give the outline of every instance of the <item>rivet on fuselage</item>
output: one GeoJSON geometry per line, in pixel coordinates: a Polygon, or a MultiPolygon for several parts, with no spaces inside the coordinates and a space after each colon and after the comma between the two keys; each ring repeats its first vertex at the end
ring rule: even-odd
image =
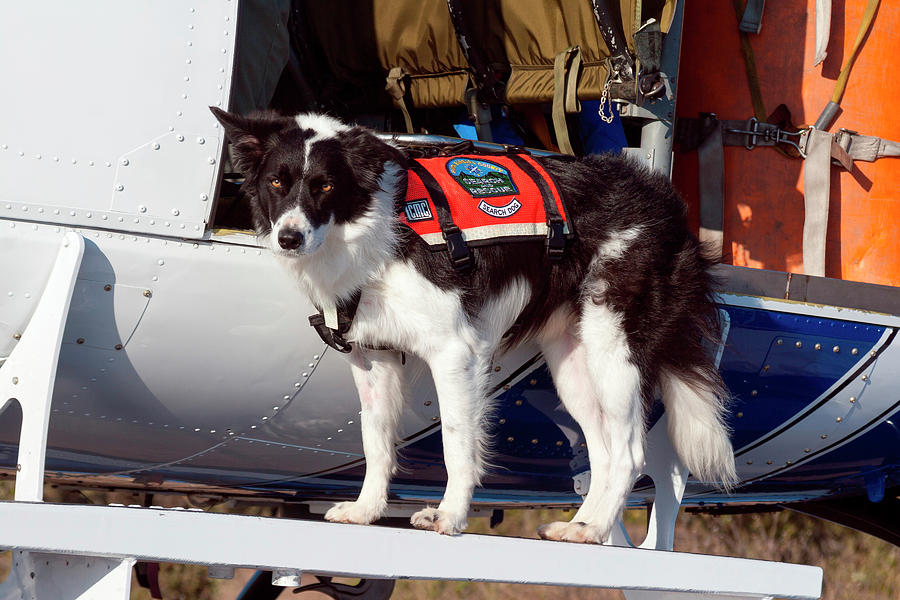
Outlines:
{"type": "Polygon", "coordinates": [[[864,381],[868,381],[869,378],[867,374],[865,374],[861,376],[861,380],[864,381]]]}
{"type": "Polygon", "coordinates": [[[79,338],[77,339],[76,340],[76,344],[83,344],[85,343],[85,339],[83,338],[79,338]]]}
{"type": "Polygon", "coordinates": [[[516,406],[521,406],[523,405],[523,401],[520,399],[521,400],[516,400],[515,403],[516,406]]]}
{"type": "Polygon", "coordinates": [[[814,346],[814,349],[817,350],[821,350],[822,347],[820,343],[816,343],[814,346]]]}
{"type": "Polygon", "coordinates": [[[856,397],[852,396],[849,398],[849,402],[851,403],[855,403],[857,399],[856,397]]]}
{"type": "Polygon", "coordinates": [[[834,346],[832,350],[835,353],[839,353],[840,351],[840,347],[838,346],[834,346]]]}
{"type": "Polygon", "coordinates": [[[107,284],[102,288],[106,291],[110,291],[112,290],[112,286],[109,284],[107,284]]]}
{"type": "Polygon", "coordinates": [[[781,345],[783,344],[783,340],[779,338],[779,339],[776,340],[776,345],[781,345]]]}
{"type": "Polygon", "coordinates": [[[836,422],[840,423],[843,420],[842,417],[837,417],[836,420],[836,422]]]}
{"type": "Polygon", "coordinates": [[[802,348],[802,341],[800,341],[798,340],[795,344],[796,348],[802,348]]]}
{"type": "Polygon", "coordinates": [[[851,350],[851,354],[853,355],[857,355],[859,351],[858,350],[857,348],[852,348],[851,350]]]}
{"type": "Polygon", "coordinates": [[[12,337],[16,340],[20,340],[21,338],[21,333],[14,333],[12,337]]]}
{"type": "Polygon", "coordinates": [[[757,390],[753,390],[752,389],[751,394],[752,397],[756,397],[758,395],[758,391],[757,390]]]}
{"type": "Polygon", "coordinates": [[[113,347],[117,350],[122,350],[123,346],[122,344],[117,344],[113,347]]]}
{"type": "Polygon", "coordinates": [[[772,465],[774,461],[768,460],[766,462],[767,465],[772,465]]]}

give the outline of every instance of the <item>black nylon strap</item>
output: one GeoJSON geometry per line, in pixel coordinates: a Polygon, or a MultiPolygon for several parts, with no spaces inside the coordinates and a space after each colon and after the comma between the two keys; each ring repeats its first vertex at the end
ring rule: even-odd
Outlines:
{"type": "Polygon", "coordinates": [[[337,307],[338,323],[338,329],[329,328],[325,323],[325,318],[322,310],[317,307],[319,312],[308,318],[310,325],[314,328],[321,339],[329,346],[343,353],[348,353],[352,351],[352,345],[343,337],[349,332],[360,302],[361,290],[357,290],[348,301],[339,303],[337,307]]]}
{"type": "Polygon", "coordinates": [[[454,268],[460,271],[466,270],[472,266],[472,258],[467,245],[458,226],[453,221],[449,205],[445,196],[438,183],[430,173],[416,161],[412,160],[411,169],[419,176],[429,194],[437,212],[437,217],[443,236],[446,241],[447,247],[451,262],[454,268]]]}
{"type": "Polygon", "coordinates": [[[565,223],[558,210],[549,186],[545,179],[532,164],[517,154],[509,154],[510,159],[532,179],[538,186],[543,202],[548,228],[548,234],[545,243],[549,260],[559,261],[563,256],[565,248],[565,235],[564,231],[565,223]]]}

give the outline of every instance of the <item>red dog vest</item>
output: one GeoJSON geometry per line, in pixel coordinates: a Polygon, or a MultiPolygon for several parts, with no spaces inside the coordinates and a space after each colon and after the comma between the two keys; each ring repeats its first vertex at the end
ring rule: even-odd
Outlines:
{"type": "Polygon", "coordinates": [[[562,256],[566,236],[570,234],[562,197],[554,181],[538,162],[526,154],[469,155],[416,159],[408,174],[408,185],[404,209],[399,218],[434,249],[447,248],[455,267],[465,268],[469,263],[467,247],[502,242],[546,238],[549,258],[557,259],[562,256]]]}

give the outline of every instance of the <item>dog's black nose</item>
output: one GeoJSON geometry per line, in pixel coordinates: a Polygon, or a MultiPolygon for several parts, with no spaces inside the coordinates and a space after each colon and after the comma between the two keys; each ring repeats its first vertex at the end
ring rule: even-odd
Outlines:
{"type": "Polygon", "coordinates": [[[278,235],[278,242],[281,247],[286,250],[291,250],[299,248],[303,242],[303,234],[298,231],[290,229],[285,230],[281,230],[278,235]]]}

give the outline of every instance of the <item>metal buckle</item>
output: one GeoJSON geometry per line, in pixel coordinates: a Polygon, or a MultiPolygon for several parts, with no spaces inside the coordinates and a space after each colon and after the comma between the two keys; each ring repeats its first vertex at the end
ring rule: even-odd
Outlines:
{"type": "Polygon", "coordinates": [[[728,128],[727,132],[747,135],[748,137],[744,147],[751,151],[761,142],[767,145],[787,144],[796,148],[802,158],[806,158],[805,146],[804,142],[810,128],[794,132],[785,131],[772,124],[762,123],[755,117],[750,117],[744,130],[728,128]],[[796,136],[796,141],[790,138],[796,136]]]}

